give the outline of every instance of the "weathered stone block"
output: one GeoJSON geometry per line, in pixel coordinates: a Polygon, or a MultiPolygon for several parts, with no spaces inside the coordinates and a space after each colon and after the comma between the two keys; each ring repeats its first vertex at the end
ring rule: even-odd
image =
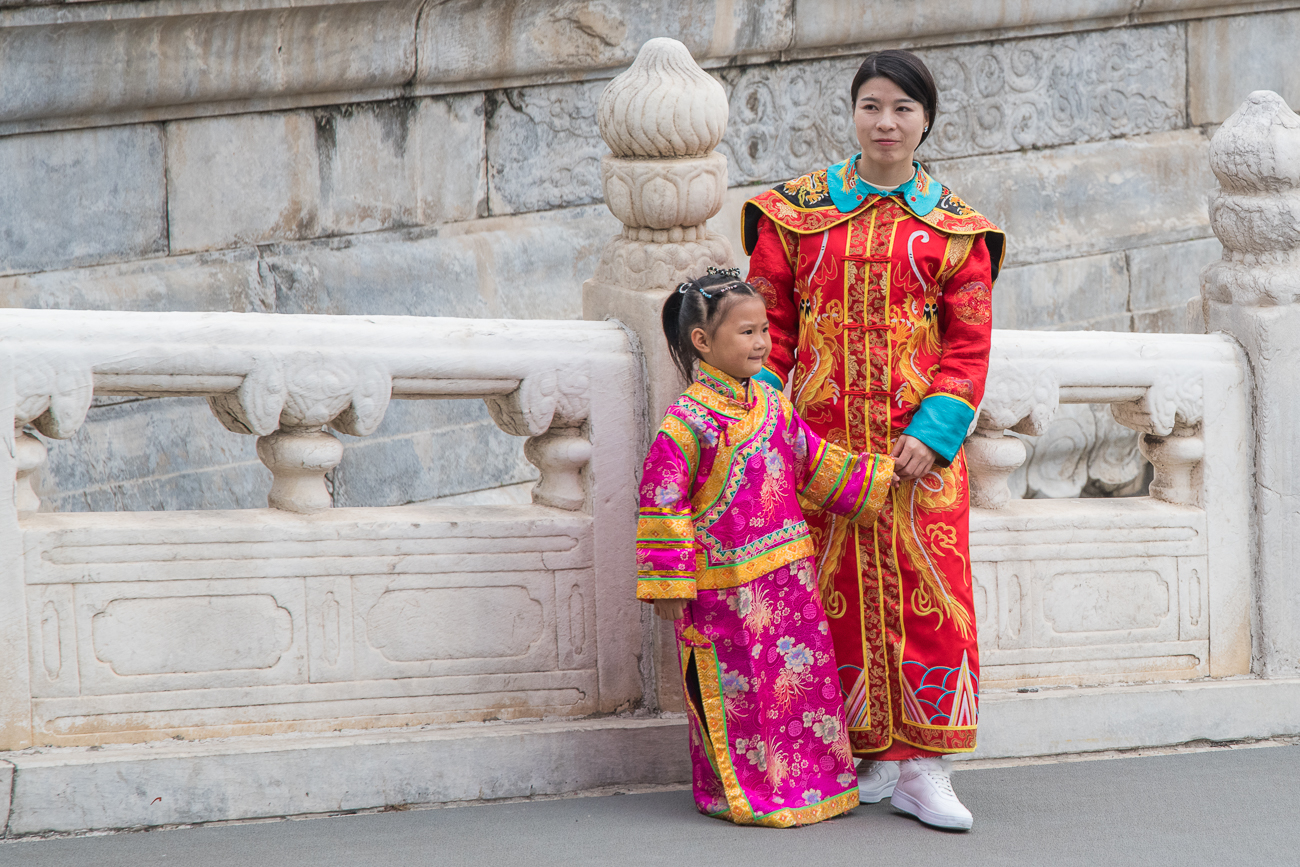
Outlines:
{"type": "Polygon", "coordinates": [[[220,252],[145,260],[120,264],[46,272],[0,278],[0,306],[10,307],[156,311],[195,311],[271,312],[275,305],[274,291],[259,275],[257,248],[247,247],[220,252]]]}
{"type": "Polygon", "coordinates": [[[1134,0],[1085,0],[1079,3],[1043,2],[1021,5],[984,0],[956,5],[944,0],[927,0],[906,4],[884,4],[864,6],[836,0],[801,0],[796,10],[796,31],[794,47],[799,49],[824,48],[855,44],[906,41],[920,37],[955,34],[1033,25],[1048,26],[1063,21],[1085,20],[1096,17],[1129,15],[1135,8],[1134,0]]]}
{"type": "Polygon", "coordinates": [[[320,111],[316,113],[316,144],[320,168],[321,234],[349,234],[416,225],[474,219],[485,196],[483,97],[476,95],[441,99],[402,100],[320,111]]]}
{"type": "MultiPolygon", "coordinates": [[[[938,159],[1092,141],[1184,127],[1185,57],[1181,27],[1166,25],[920,50],[916,51],[934,72],[939,89],[939,111],[935,126],[920,153],[921,159],[938,159]]],[[[840,161],[858,150],[852,124],[849,89],[862,55],[833,59],[725,69],[718,73],[729,89],[731,115],[722,150],[731,160],[731,183],[776,182],[840,161]]]]}
{"type": "Polygon", "coordinates": [[[265,508],[271,475],[255,455],[255,438],[225,431],[201,398],[134,399],[109,397],[97,400],[79,431],[67,441],[47,440],[50,454],[37,489],[50,511],[145,511],[171,509],[265,508]]]}
{"type": "Polygon", "coordinates": [[[272,98],[303,97],[401,87],[415,72],[414,25],[423,5],[417,0],[393,0],[389,2],[337,3],[249,8],[255,4],[195,3],[154,3],[129,13],[83,7],[68,14],[66,7],[53,15],[9,16],[0,32],[0,73],[8,84],[0,98],[0,122],[7,134],[24,121],[91,119],[101,122],[115,114],[175,111],[178,107],[272,98]]]}
{"type": "Polygon", "coordinates": [[[178,252],[375,231],[423,224],[473,219],[485,210],[483,97],[476,95],[445,98],[391,101],[337,109],[248,115],[173,123],[168,128],[168,165],[172,250],[178,252]]]}
{"type": "Polygon", "coordinates": [[[1204,333],[1204,323],[1191,315],[1188,305],[1135,312],[1132,316],[1132,330],[1141,333],[1176,333],[1195,334],[1204,333]]]}
{"type": "Polygon", "coordinates": [[[253,114],[178,122],[167,125],[167,167],[169,224],[172,253],[189,252],[279,240],[315,237],[320,231],[320,167],[315,120],[309,112],[253,114]]]}
{"type": "Polygon", "coordinates": [[[595,114],[599,97],[608,82],[596,82],[516,89],[490,94],[487,133],[489,209],[492,214],[508,214],[585,204],[601,201],[600,158],[609,152],[600,138],[595,114]]]}
{"type": "Polygon", "coordinates": [[[418,167],[418,191],[419,219],[422,224],[439,224],[471,219],[487,215],[487,195],[485,123],[485,100],[480,94],[420,101],[415,126],[417,137],[415,152],[407,158],[418,167]]]}
{"type": "Polygon", "coordinates": [[[152,124],[3,138],[0,142],[0,173],[7,179],[0,189],[0,273],[31,272],[163,255],[167,252],[166,190],[161,129],[152,124]]]}
{"type": "Polygon", "coordinates": [[[538,471],[523,455],[523,439],[502,432],[492,421],[482,400],[446,400],[442,401],[393,401],[377,433],[362,439],[346,437],[343,462],[333,472],[333,493],[335,506],[378,506],[399,505],[536,480],[538,471]]]}
{"type": "MultiPolygon", "coordinates": [[[[1126,252],[1131,283],[1131,309],[1136,312],[1174,309],[1184,310],[1188,300],[1200,295],[1200,273],[1205,266],[1223,257],[1223,248],[1217,238],[1210,238],[1174,244],[1134,248],[1126,252]]],[[[1150,330],[1145,328],[1136,328],[1140,331],[1150,330]]]]}
{"type": "Polygon", "coordinates": [[[1136,247],[1210,237],[1207,200],[1215,179],[1207,170],[1208,142],[1198,130],[1188,130],[1018,154],[1009,154],[940,161],[933,164],[933,174],[976,209],[993,219],[1009,234],[1007,264],[1023,264],[1078,257],[1136,247]]]}
{"type": "Polygon", "coordinates": [[[578,318],[581,313],[581,282],[593,274],[604,243],[619,230],[619,224],[602,205],[537,215],[482,220],[421,235],[395,233],[275,247],[267,254],[267,265],[275,281],[278,312],[289,312],[529,318],[578,318]]]}
{"type": "Polygon", "coordinates": [[[793,33],[793,0],[760,0],[744,3],[696,0],[665,4],[585,2],[555,4],[508,0],[486,6],[478,0],[456,0],[440,3],[434,12],[423,16],[418,30],[420,83],[498,80],[569,70],[611,69],[630,63],[643,43],[651,38],[665,36],[681,40],[697,58],[775,53],[789,46],[793,33]]]}
{"type": "Polygon", "coordinates": [[[1088,324],[1100,321],[1109,324],[1127,320],[1129,293],[1129,276],[1123,252],[1009,268],[1002,270],[996,285],[993,309],[994,327],[1019,329],[1068,328],[1087,328],[1088,324]]]}
{"type": "Polygon", "coordinates": [[[1300,67],[1295,63],[1296,47],[1300,42],[1300,10],[1283,12],[1210,18],[1188,23],[1188,92],[1191,123],[1196,124],[1223,123],[1250,93],[1257,90],[1271,90],[1279,94],[1294,108],[1300,108],[1300,67]]]}

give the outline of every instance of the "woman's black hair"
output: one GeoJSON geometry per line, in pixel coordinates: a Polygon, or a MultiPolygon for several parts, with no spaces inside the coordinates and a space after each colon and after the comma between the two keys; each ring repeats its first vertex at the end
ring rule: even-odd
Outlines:
{"type": "Polygon", "coordinates": [[[938,96],[936,84],[930,71],[921,59],[911,52],[898,49],[888,49],[867,54],[853,79],[851,87],[851,111],[855,111],[859,92],[863,84],[871,78],[880,77],[887,78],[923,107],[927,120],[926,129],[922,134],[920,142],[924,142],[935,125],[938,96]]]}
{"type": "Polygon", "coordinates": [[[754,288],[740,279],[738,269],[722,269],[710,267],[705,276],[682,283],[666,299],[662,309],[662,325],[673,362],[688,383],[693,379],[694,364],[700,358],[691,338],[692,332],[699,327],[711,334],[718,324],[730,298],[759,296],[754,288]]]}

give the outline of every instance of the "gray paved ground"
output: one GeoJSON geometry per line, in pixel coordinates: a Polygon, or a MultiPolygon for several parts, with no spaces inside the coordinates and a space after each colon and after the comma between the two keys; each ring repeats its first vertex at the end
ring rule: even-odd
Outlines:
{"type": "Polygon", "coordinates": [[[817,865],[965,867],[984,865],[1145,865],[1300,865],[1300,745],[960,771],[954,786],[977,817],[972,833],[956,834],[933,831],[881,804],[857,809],[848,816],[804,829],[777,830],[741,828],[696,814],[688,793],[683,791],[361,815],[0,844],[0,865],[31,867],[153,867],[397,867],[437,865],[614,865],[817,865]]]}

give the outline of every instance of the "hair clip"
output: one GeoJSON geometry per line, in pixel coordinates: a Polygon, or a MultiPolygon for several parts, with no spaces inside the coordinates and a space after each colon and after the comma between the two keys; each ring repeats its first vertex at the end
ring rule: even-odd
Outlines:
{"type": "Polygon", "coordinates": [[[739,267],[721,268],[714,266],[709,266],[706,270],[706,274],[711,275],[717,275],[724,276],[739,280],[741,275],[739,267]]]}
{"type": "MultiPolygon", "coordinates": [[[[686,294],[689,290],[693,288],[700,292],[703,297],[707,299],[712,299],[713,294],[704,291],[704,289],[695,280],[681,283],[677,288],[678,294],[686,294]]],[[[727,287],[723,287],[720,291],[725,291],[727,287]]]]}

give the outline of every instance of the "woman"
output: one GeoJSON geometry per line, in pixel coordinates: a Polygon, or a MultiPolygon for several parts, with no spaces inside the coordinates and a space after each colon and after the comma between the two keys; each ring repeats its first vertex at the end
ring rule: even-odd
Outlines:
{"type": "Polygon", "coordinates": [[[978,707],[978,658],[968,540],[969,492],[961,445],[982,396],[989,354],[991,287],[1002,259],[1003,233],[928,175],[912,157],[936,118],[937,90],[928,68],[911,52],[892,50],[868,54],[850,87],[860,155],[781,185],[745,203],[743,217],[744,246],[751,257],[748,281],[765,295],[774,347],[763,374],[779,389],[788,381],[795,408],[818,435],[848,450],[892,454],[901,483],[873,528],[861,529],[836,516],[810,510],[822,597],[831,625],[854,754],[873,761],[861,783],[861,800],[870,804],[892,794],[892,805],[940,828],[968,829],[974,820],[952,791],[943,755],[974,750],[978,707]]]}

